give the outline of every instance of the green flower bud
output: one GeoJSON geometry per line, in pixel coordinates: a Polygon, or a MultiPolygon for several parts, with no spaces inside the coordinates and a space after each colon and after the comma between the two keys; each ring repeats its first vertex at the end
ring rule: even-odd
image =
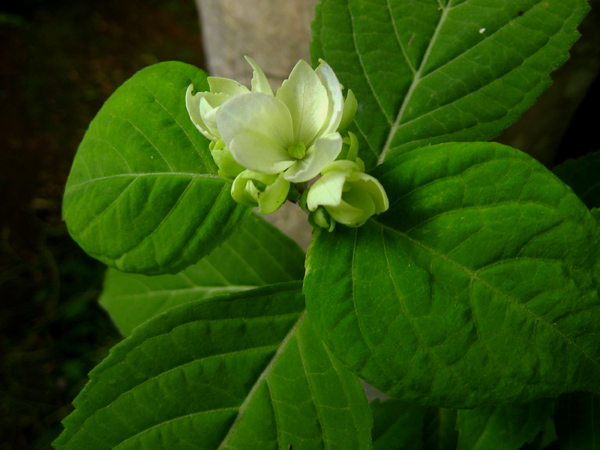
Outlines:
{"type": "Polygon", "coordinates": [[[212,141],[209,146],[213,159],[219,168],[219,172],[218,173],[220,177],[228,181],[233,181],[239,174],[245,170],[245,169],[236,162],[222,140],[212,141]]]}
{"type": "Polygon", "coordinates": [[[308,221],[312,228],[317,229],[321,228],[325,229],[330,232],[334,230],[335,226],[335,222],[327,211],[322,207],[318,207],[315,211],[311,212],[308,217],[308,221]]]}
{"type": "Polygon", "coordinates": [[[363,225],[371,216],[386,211],[389,207],[389,200],[382,185],[373,177],[361,171],[361,167],[355,162],[343,160],[330,163],[322,172],[322,177],[313,184],[308,193],[306,203],[309,211],[316,211],[319,207],[323,207],[335,221],[351,227],[357,227],[363,225]]]}
{"type": "Polygon", "coordinates": [[[244,205],[259,208],[258,212],[261,214],[269,214],[279,209],[286,200],[290,189],[290,182],[284,179],[282,174],[272,175],[268,175],[255,172],[249,170],[245,170],[236,177],[232,185],[231,194],[235,201],[244,205]]]}

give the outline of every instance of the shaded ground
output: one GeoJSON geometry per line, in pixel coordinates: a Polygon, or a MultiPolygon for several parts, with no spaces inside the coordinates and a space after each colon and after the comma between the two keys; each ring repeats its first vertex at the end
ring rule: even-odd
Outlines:
{"type": "Polygon", "coordinates": [[[109,347],[118,341],[118,333],[96,303],[105,266],[86,256],[68,236],[60,216],[60,205],[63,189],[75,151],[91,119],[111,93],[137,70],[159,61],[179,60],[203,67],[203,60],[196,9],[193,0],[112,0],[96,2],[38,0],[24,2],[0,9],[0,143],[0,372],[0,450],[46,449],[61,430],[60,422],[72,409],[70,404],[85,382],[87,372],[107,354],[109,347]]]}

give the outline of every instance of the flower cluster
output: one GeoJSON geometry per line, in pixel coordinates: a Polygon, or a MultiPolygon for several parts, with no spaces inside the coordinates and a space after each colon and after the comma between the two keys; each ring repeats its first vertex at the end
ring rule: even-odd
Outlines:
{"type": "Polygon", "coordinates": [[[310,213],[309,220],[312,226],[332,230],[336,222],[355,227],[361,225],[374,214],[378,214],[388,209],[388,198],[381,184],[373,177],[364,172],[364,165],[358,156],[358,142],[352,132],[345,138],[340,134],[352,121],[357,110],[357,102],[351,90],[343,98],[342,87],[332,69],[323,60],[315,71],[304,61],[298,62],[287,79],[274,95],[263,71],[252,59],[246,58],[254,71],[250,90],[232,79],[208,77],[209,91],[195,93],[191,84],[186,93],[186,106],[192,121],[201,133],[211,141],[210,149],[222,178],[232,182],[231,195],[237,202],[257,208],[262,215],[274,212],[288,199],[297,202],[310,213]],[[309,182],[319,175],[322,176],[309,188],[309,182]]]}

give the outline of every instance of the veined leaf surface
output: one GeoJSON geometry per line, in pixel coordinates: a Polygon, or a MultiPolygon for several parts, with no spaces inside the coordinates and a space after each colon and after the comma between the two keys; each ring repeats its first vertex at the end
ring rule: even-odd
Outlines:
{"type": "Polygon", "coordinates": [[[192,82],[197,90],[208,89],[205,72],[192,66],[174,61],[147,67],[133,76],[112,95],[91,123],[77,152],[66,187],[63,206],[63,215],[72,236],[86,252],[107,264],[123,271],[149,274],[175,273],[196,262],[225,239],[250,210],[235,203],[229,193],[230,185],[218,177],[217,168],[208,149],[208,142],[190,121],[185,105],[185,91],[192,82]]]}
{"type": "Polygon", "coordinates": [[[361,156],[369,168],[387,158],[427,144],[457,141],[486,141],[498,135],[527,109],[550,83],[549,74],[567,59],[569,48],[579,36],[576,29],[588,9],[586,0],[321,0],[317,7],[312,33],[311,55],[314,64],[321,57],[332,66],[344,86],[353,90],[360,104],[353,128],[361,138],[361,156]]]}
{"type": "Polygon", "coordinates": [[[371,414],[360,380],[333,358],[315,334],[307,317],[298,281],[189,303],[173,308],[136,328],[130,336],[112,350],[110,356],[90,373],[90,382],[75,401],[76,411],[64,421],[65,431],[54,444],[57,450],[121,450],[145,448],[155,450],[202,450],[215,449],[263,450],[312,449],[367,450],[371,448],[371,414]]]}
{"type": "Polygon", "coordinates": [[[600,378],[600,301],[598,293],[598,263],[600,255],[596,221],[574,193],[542,165],[520,151],[493,143],[462,143],[420,148],[394,158],[373,170],[390,197],[390,210],[357,229],[338,227],[331,233],[319,232],[308,251],[304,291],[313,324],[332,351],[366,381],[387,394],[400,399],[447,407],[472,407],[485,404],[524,402],[598,385],[600,378]]]}
{"type": "Polygon", "coordinates": [[[218,248],[198,262],[179,273],[154,276],[126,273],[110,268],[106,275],[103,291],[99,301],[108,312],[122,333],[127,336],[136,326],[154,316],[174,306],[194,300],[204,299],[225,294],[283,282],[300,281],[304,275],[304,253],[297,244],[263,219],[251,214],[235,232],[218,248]]]}

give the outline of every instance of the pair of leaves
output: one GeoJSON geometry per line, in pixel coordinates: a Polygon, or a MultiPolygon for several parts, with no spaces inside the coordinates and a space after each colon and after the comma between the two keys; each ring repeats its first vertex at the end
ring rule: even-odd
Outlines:
{"type": "Polygon", "coordinates": [[[576,28],[588,9],[586,0],[322,0],[317,8],[312,30],[311,56],[314,61],[322,57],[333,67],[343,85],[352,88],[359,102],[359,113],[355,118],[354,130],[361,139],[361,156],[370,168],[387,158],[427,144],[457,141],[486,141],[498,135],[527,109],[551,82],[549,74],[567,59],[569,49],[578,36],[576,28]]]}
{"type": "MultiPolygon", "coordinates": [[[[223,264],[212,255],[186,271],[187,284],[180,284],[183,275],[165,275],[147,279],[147,290],[130,291],[122,302],[143,301],[152,293],[170,289],[175,297],[179,290],[186,292],[180,305],[167,309],[160,307],[146,314],[158,314],[145,322],[145,315],[133,316],[115,302],[104,303],[113,318],[127,330],[141,322],[122,343],[112,349],[110,356],[90,373],[90,382],[75,401],[76,410],[65,422],[66,430],[55,443],[56,449],[126,449],[131,448],[176,449],[365,449],[370,447],[370,412],[359,380],[336,360],[317,337],[307,317],[299,281],[281,282],[302,277],[302,252],[294,243],[258,218],[252,216],[219,252],[227,260],[237,259],[237,264],[223,264]],[[215,279],[227,279],[229,288],[235,290],[236,282],[263,284],[274,283],[263,287],[216,297],[205,289],[215,279]],[[250,233],[255,233],[255,245],[235,247],[236,242],[247,239],[250,233]],[[256,268],[255,278],[239,273],[246,264],[256,268]],[[197,287],[199,300],[189,300],[190,284],[197,287]]],[[[111,273],[105,299],[125,288],[128,280],[137,288],[141,275],[111,273]]]]}

